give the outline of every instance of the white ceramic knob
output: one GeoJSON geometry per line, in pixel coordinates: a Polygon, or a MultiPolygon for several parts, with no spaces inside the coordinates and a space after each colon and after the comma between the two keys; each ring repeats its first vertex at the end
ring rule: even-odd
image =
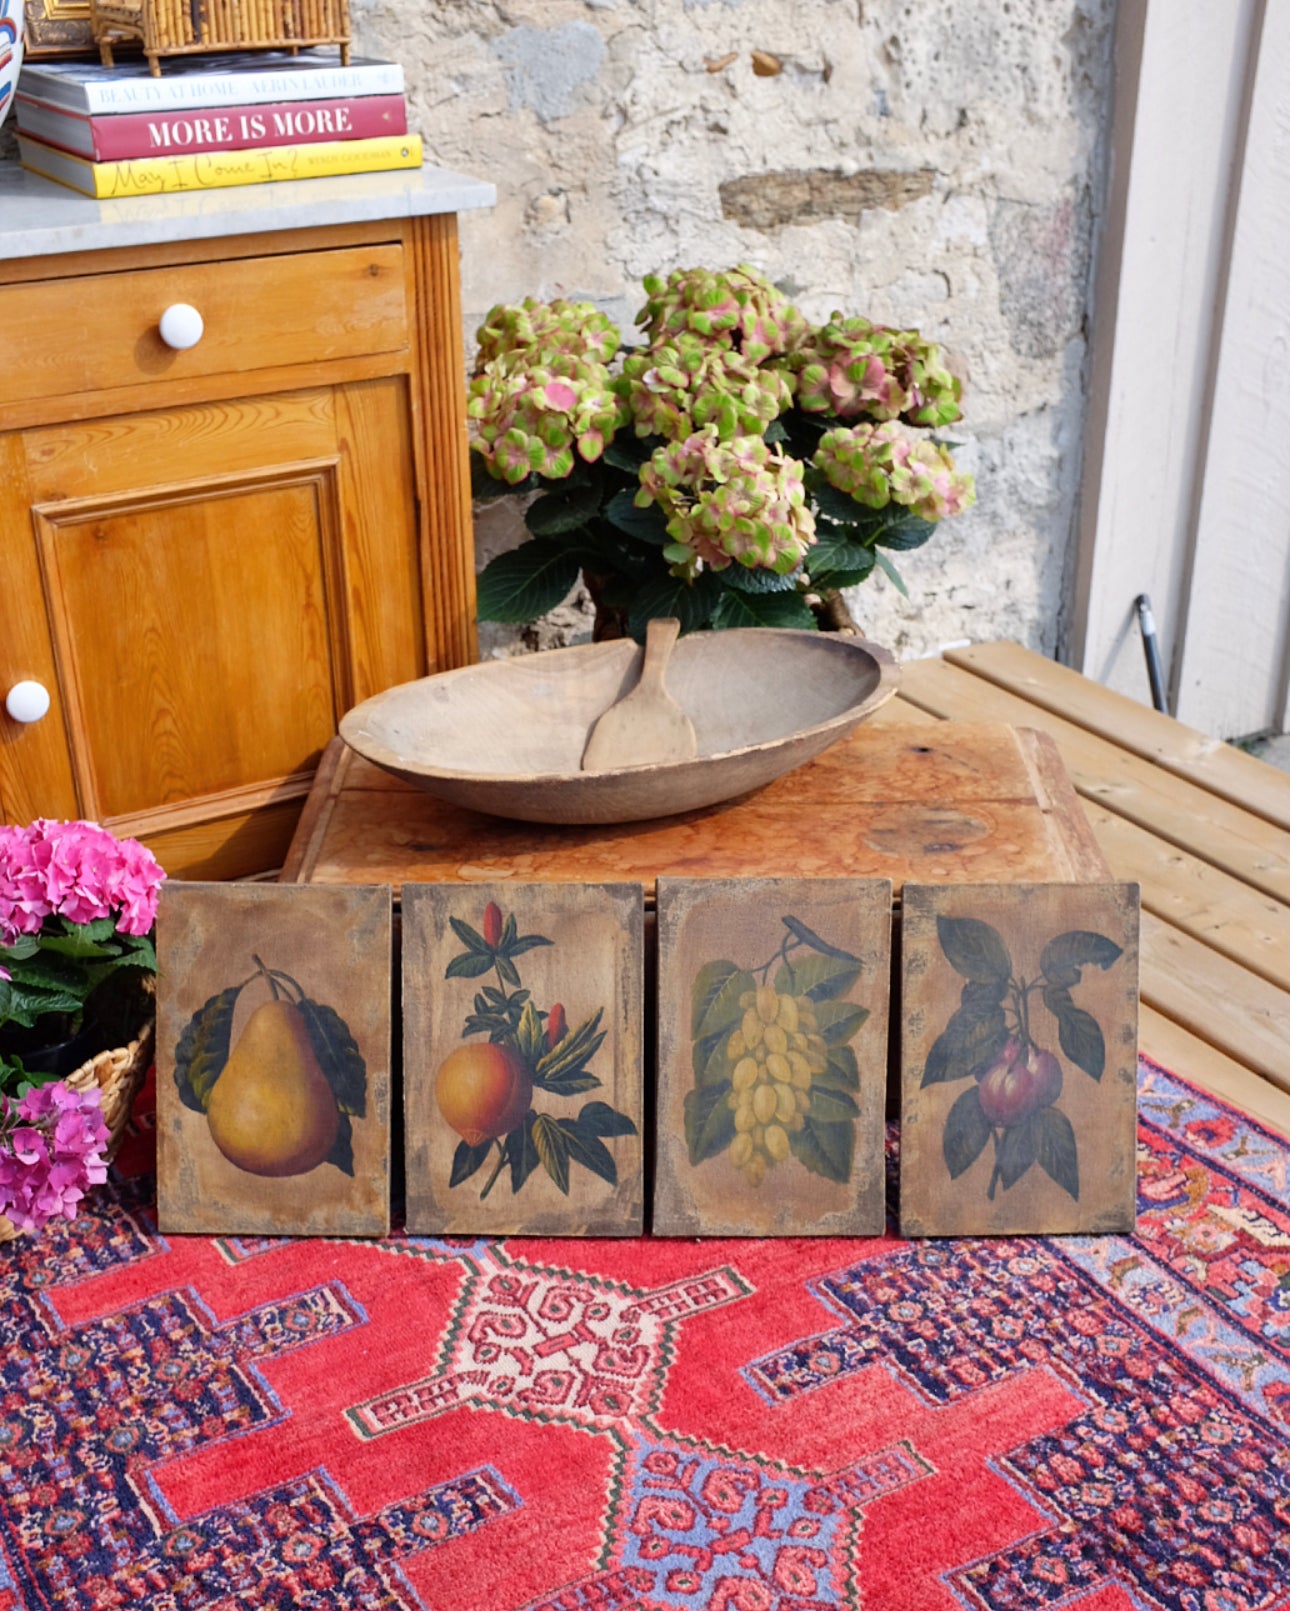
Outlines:
{"type": "Polygon", "coordinates": [[[50,709],[51,699],[48,691],[39,681],[25,680],[14,685],[9,691],[5,700],[5,706],[8,713],[14,720],[23,723],[33,723],[42,719],[50,709]]]}
{"type": "Polygon", "coordinates": [[[190,305],[181,303],[168,306],[159,319],[159,333],[164,343],[175,350],[184,350],[194,347],[200,340],[204,331],[204,322],[198,310],[190,305]]]}

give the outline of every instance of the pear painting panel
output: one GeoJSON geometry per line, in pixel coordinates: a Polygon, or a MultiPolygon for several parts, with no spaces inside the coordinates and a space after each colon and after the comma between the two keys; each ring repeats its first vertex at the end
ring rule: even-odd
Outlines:
{"type": "Polygon", "coordinates": [[[916,1236],[1129,1231],[1135,1223],[1139,891],[1133,884],[906,886],[902,922],[902,977],[900,1217],[902,1234],[916,1236]]]}
{"type": "Polygon", "coordinates": [[[380,1236],[389,1230],[391,902],[389,889],[170,883],[158,913],[158,1218],[161,1231],[218,1234],[380,1236]]]}
{"type": "Polygon", "coordinates": [[[643,1017],[643,899],[640,885],[405,885],[402,904],[404,1093],[407,1229],[414,1234],[635,1235],[643,1222],[642,1075],[643,1017]]]}
{"type": "Polygon", "coordinates": [[[665,1235],[878,1235],[885,1226],[883,1154],[892,887],[888,880],[824,879],[659,880],[659,960],[658,1077],[654,1230],[665,1235]]]}

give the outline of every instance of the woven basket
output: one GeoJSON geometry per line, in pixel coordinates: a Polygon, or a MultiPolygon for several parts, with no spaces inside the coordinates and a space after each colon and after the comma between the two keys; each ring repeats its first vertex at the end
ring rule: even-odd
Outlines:
{"type": "MultiPolygon", "coordinates": [[[[140,1090],[153,1057],[155,1037],[155,1020],[151,1012],[128,1045],[98,1053],[65,1078],[65,1083],[75,1090],[84,1091],[97,1086],[100,1091],[102,1112],[110,1133],[104,1156],[109,1161],[114,1157],[121,1143],[134,1101],[140,1090]]],[[[6,1217],[0,1214],[0,1244],[13,1239],[23,1233],[6,1217]]]]}

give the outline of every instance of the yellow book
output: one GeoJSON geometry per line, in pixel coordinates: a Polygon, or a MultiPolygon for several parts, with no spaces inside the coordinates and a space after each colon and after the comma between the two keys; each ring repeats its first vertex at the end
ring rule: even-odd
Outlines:
{"type": "Polygon", "coordinates": [[[22,166],[91,196],[102,199],[419,167],[422,162],[422,137],[408,134],[346,140],[94,163],[26,136],[18,136],[22,166]]]}

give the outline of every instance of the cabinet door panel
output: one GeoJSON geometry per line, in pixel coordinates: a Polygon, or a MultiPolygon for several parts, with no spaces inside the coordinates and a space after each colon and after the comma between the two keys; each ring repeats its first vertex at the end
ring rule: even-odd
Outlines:
{"type": "Polygon", "coordinates": [[[95,817],[124,818],[164,804],[186,802],[309,770],[333,732],[338,704],[333,687],[325,572],[334,549],[334,478],[326,469],[233,487],[194,484],[180,494],[168,492],[123,503],[85,500],[42,508],[38,516],[45,570],[54,599],[53,626],[82,798],[95,817]]]}
{"type": "Polygon", "coordinates": [[[27,612],[25,648],[11,680],[46,669],[56,703],[49,719],[0,749],[0,796],[15,816],[86,813],[153,843],[170,872],[211,877],[265,870],[281,857],[320,752],[346,708],[372,691],[424,674],[426,655],[407,383],[397,378],[48,427],[0,441],[6,487],[26,492],[0,501],[0,582],[13,576],[13,595],[38,602],[27,612]],[[28,742],[43,725],[45,743],[28,742]]]}

